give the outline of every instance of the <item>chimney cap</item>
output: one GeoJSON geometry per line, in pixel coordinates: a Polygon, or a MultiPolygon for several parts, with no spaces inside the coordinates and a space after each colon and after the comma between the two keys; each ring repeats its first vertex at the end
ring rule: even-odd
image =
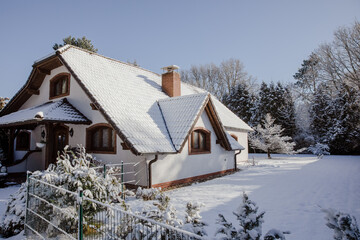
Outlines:
{"type": "Polygon", "coordinates": [[[173,72],[175,70],[179,69],[180,67],[176,65],[172,65],[168,66],[161,68],[163,71],[169,72],[173,72]]]}

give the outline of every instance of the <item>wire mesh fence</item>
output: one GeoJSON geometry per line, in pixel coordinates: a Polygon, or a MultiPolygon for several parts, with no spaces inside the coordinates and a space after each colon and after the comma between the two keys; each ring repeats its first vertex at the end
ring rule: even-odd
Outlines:
{"type": "MultiPolygon", "coordinates": [[[[120,182],[122,187],[122,191],[121,192],[123,193],[127,184],[135,184],[135,180],[130,178],[135,175],[134,166],[138,163],[124,163],[122,160],[121,163],[117,164],[106,164],[99,166],[93,167],[98,173],[102,174],[104,178],[108,175],[116,177],[120,182]]],[[[126,195],[122,195],[123,199],[126,195]]]]}
{"type": "Polygon", "coordinates": [[[76,193],[28,176],[27,187],[27,196],[25,226],[25,233],[28,239],[78,239],[101,240],[124,239],[130,240],[137,239],[202,239],[202,237],[184,230],[137,215],[125,210],[118,205],[109,205],[89,198],[82,195],[82,192],[76,193]]]}
{"type": "Polygon", "coordinates": [[[78,221],[79,217],[78,212],[79,206],[77,202],[78,195],[65,189],[55,186],[43,181],[29,177],[27,183],[27,196],[25,222],[25,234],[27,235],[27,239],[47,239],[55,237],[62,239],[78,239],[78,221]]]}

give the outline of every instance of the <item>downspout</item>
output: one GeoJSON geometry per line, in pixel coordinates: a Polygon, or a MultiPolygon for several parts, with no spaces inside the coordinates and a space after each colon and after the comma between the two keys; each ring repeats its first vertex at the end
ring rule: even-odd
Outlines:
{"type": "Polygon", "coordinates": [[[234,154],[234,171],[237,171],[237,159],[236,159],[238,154],[242,153],[241,152],[241,150],[239,150],[239,152],[234,154]]]}
{"type": "Polygon", "coordinates": [[[151,188],[152,184],[152,173],[151,168],[152,164],[156,162],[158,159],[158,155],[156,154],[154,159],[150,160],[148,164],[148,188],[151,188]]]}

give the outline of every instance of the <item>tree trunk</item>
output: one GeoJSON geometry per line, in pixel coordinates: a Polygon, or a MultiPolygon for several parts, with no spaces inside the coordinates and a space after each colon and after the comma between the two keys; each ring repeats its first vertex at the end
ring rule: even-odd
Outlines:
{"type": "Polygon", "coordinates": [[[268,159],[271,159],[270,152],[269,148],[267,151],[268,159]]]}

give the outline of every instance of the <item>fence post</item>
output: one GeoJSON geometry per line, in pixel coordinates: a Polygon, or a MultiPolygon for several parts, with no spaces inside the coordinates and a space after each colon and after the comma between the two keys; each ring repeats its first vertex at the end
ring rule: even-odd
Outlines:
{"type": "Polygon", "coordinates": [[[124,188],[124,182],[123,184],[124,180],[123,182],[124,178],[124,164],[122,159],[121,164],[121,187],[122,199],[125,199],[124,188]]]}
{"type": "MultiPolygon", "coordinates": [[[[28,170],[26,173],[26,190],[27,188],[26,197],[26,201],[25,218],[24,224],[25,226],[27,224],[28,216],[29,198],[30,182],[29,183],[30,179],[29,177],[30,173],[28,170]]],[[[25,232],[26,235],[26,228],[24,225],[25,232]]]]}
{"type": "Polygon", "coordinates": [[[104,164],[103,167],[103,177],[106,178],[106,164],[104,164]]]}
{"type": "Polygon", "coordinates": [[[79,192],[79,197],[78,201],[79,205],[79,217],[78,224],[79,222],[78,231],[78,240],[83,240],[83,198],[82,200],[83,195],[83,191],[81,189],[79,192]]]}

